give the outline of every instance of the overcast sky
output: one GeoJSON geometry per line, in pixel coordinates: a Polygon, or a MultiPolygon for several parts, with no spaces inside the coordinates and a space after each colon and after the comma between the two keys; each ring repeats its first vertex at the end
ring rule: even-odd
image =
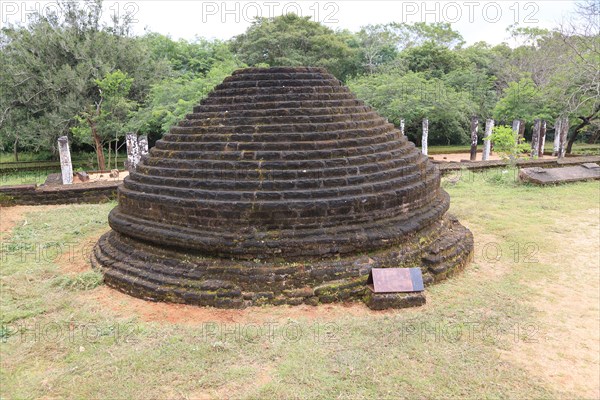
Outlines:
{"type": "MultiPolygon", "coordinates": [[[[469,45],[482,40],[494,45],[506,41],[510,44],[505,28],[516,22],[521,26],[555,27],[574,11],[574,1],[368,1],[317,1],[313,0],[281,1],[164,1],[150,0],[123,1],[104,0],[104,17],[114,12],[130,13],[135,21],[135,33],[142,34],[146,29],[168,35],[176,39],[182,38],[190,40],[197,36],[209,38],[227,39],[245,31],[255,16],[271,17],[291,12],[308,16],[334,29],[348,29],[356,32],[362,25],[392,22],[450,22],[463,36],[469,45]]],[[[20,22],[26,20],[29,13],[35,9],[43,13],[56,8],[55,1],[13,1],[1,0],[0,5],[0,21],[3,25],[7,22],[20,22]]]]}

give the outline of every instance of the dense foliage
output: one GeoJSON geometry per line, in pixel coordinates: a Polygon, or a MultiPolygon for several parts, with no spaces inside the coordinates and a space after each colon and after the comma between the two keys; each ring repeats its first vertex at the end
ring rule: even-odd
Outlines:
{"type": "Polygon", "coordinates": [[[463,144],[467,143],[466,131],[470,120],[470,116],[476,112],[477,106],[470,93],[457,89],[438,78],[428,78],[422,73],[408,72],[400,76],[395,71],[368,75],[349,81],[350,88],[361,98],[387,118],[398,127],[401,119],[405,119],[406,135],[418,145],[421,137],[421,123],[423,118],[429,119],[430,143],[435,144],[463,144]]]}
{"type": "Polygon", "coordinates": [[[518,132],[514,131],[512,127],[504,125],[494,127],[492,135],[485,139],[491,141],[494,147],[494,151],[499,154],[503,158],[515,161],[519,154],[526,152],[530,150],[530,146],[526,144],[524,138],[519,137],[518,132]]]}
{"type": "Polygon", "coordinates": [[[231,43],[232,49],[242,61],[249,65],[288,66],[318,66],[327,68],[331,73],[342,79],[358,73],[358,44],[354,36],[348,32],[336,32],[316,22],[310,21],[310,17],[299,17],[294,14],[290,14],[272,19],[261,18],[256,20],[247,32],[234,38],[231,43]]]}
{"type": "Polygon", "coordinates": [[[7,26],[0,31],[0,150],[17,152],[25,150],[55,152],[56,137],[69,134],[76,149],[97,148],[99,165],[103,149],[118,147],[127,131],[149,135],[151,145],[232,71],[243,66],[307,65],[324,67],[346,83],[363,99],[396,125],[404,118],[407,136],[418,143],[422,117],[430,120],[429,138],[432,144],[467,144],[470,117],[495,118],[499,124],[509,124],[514,119],[525,119],[529,130],[534,118],[547,119],[551,133],[553,122],[558,116],[568,116],[571,123],[570,144],[578,138],[594,141],[599,137],[600,89],[600,50],[597,9],[592,0],[579,3],[577,16],[568,23],[551,30],[513,26],[508,31],[523,44],[513,49],[504,43],[493,47],[483,42],[466,47],[462,37],[450,24],[396,23],[363,26],[357,33],[333,30],[308,18],[288,15],[271,19],[258,19],[242,34],[226,42],[201,39],[176,41],[155,32],[133,37],[127,18],[104,24],[100,20],[101,2],[89,0],[85,4],[64,1],[61,15],[39,16],[23,26],[7,26]]]}

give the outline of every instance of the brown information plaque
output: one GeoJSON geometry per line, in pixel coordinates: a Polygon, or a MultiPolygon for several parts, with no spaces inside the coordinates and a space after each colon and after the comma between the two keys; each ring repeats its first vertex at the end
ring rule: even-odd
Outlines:
{"type": "Polygon", "coordinates": [[[374,293],[390,293],[423,291],[424,287],[420,268],[373,268],[370,273],[368,278],[367,285],[374,293]]]}

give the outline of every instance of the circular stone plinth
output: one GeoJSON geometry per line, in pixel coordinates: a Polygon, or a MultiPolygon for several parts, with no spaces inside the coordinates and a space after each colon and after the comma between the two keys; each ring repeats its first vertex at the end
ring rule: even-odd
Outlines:
{"type": "Polygon", "coordinates": [[[110,213],[109,222],[113,230],[99,240],[91,260],[103,272],[106,283],[132,295],[148,299],[225,307],[241,307],[252,304],[299,304],[363,298],[367,275],[372,267],[421,267],[426,284],[439,280],[466,264],[474,243],[468,230],[446,215],[450,197],[441,189],[438,170],[402,134],[322,68],[253,68],[237,71],[214,90],[197,108],[160,140],[119,189],[119,205],[110,213]]]}

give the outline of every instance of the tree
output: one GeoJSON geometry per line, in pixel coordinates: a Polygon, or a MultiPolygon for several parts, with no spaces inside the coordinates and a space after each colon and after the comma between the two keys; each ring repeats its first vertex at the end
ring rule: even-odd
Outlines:
{"type": "Polygon", "coordinates": [[[494,118],[503,121],[508,121],[516,119],[522,119],[528,121],[532,121],[537,118],[549,120],[553,114],[547,107],[547,98],[541,89],[536,86],[532,79],[528,78],[524,78],[517,82],[511,82],[506,90],[504,91],[503,96],[497,103],[494,109],[494,118]]]}
{"type": "Polygon", "coordinates": [[[391,122],[398,126],[401,119],[405,119],[407,136],[416,143],[420,142],[421,137],[418,133],[421,128],[422,118],[429,118],[430,133],[429,137],[432,144],[440,144],[467,143],[470,137],[469,128],[469,121],[477,107],[471,98],[470,93],[458,91],[445,84],[443,80],[435,78],[426,78],[423,74],[410,72],[403,76],[392,73],[380,73],[351,79],[347,84],[357,96],[376,109],[391,122]]]}
{"type": "Polygon", "coordinates": [[[567,24],[560,27],[560,37],[564,45],[568,48],[569,62],[565,67],[564,73],[565,77],[562,82],[567,83],[563,97],[566,101],[568,114],[582,121],[574,127],[568,141],[567,153],[571,153],[573,145],[581,131],[595,125],[595,129],[600,129],[594,122],[600,118],[600,39],[600,8],[597,2],[590,0],[577,3],[577,16],[567,24]]]}
{"type": "Polygon", "coordinates": [[[98,99],[92,104],[88,104],[85,108],[76,118],[79,124],[71,129],[75,137],[84,142],[91,138],[96,152],[98,165],[100,170],[107,170],[103,150],[104,143],[110,140],[114,134],[116,140],[125,133],[124,128],[130,113],[136,105],[134,101],[127,99],[134,80],[118,69],[117,71],[108,74],[101,80],[96,80],[98,91],[98,99]]]}
{"type": "MultiPolygon", "coordinates": [[[[507,86],[528,78],[539,92],[535,100],[539,109],[536,113],[529,112],[530,115],[544,113],[548,115],[569,117],[572,127],[568,142],[567,153],[571,152],[573,144],[577,139],[580,133],[592,128],[598,129],[596,122],[600,116],[600,44],[598,40],[600,36],[598,8],[597,2],[587,0],[576,4],[577,14],[553,31],[537,28],[525,28],[514,26],[509,28],[512,36],[524,43],[504,57],[507,61],[505,67],[498,73],[499,79],[507,86]]],[[[499,107],[507,105],[499,103],[499,107]]]]}
{"type": "MultiPolygon", "coordinates": [[[[368,73],[373,73],[378,69],[387,64],[393,64],[400,51],[416,48],[422,48],[427,44],[431,44],[448,51],[461,48],[464,43],[462,36],[451,28],[449,23],[436,23],[432,24],[422,23],[409,24],[405,23],[389,23],[364,26],[356,35],[360,45],[360,52],[364,67],[368,73]]],[[[416,72],[423,71],[423,67],[415,67],[414,62],[412,70],[416,72]]],[[[421,54],[415,54],[417,59],[421,54]]]]}
{"type": "Polygon", "coordinates": [[[531,148],[525,143],[525,139],[518,136],[518,132],[514,132],[511,126],[501,125],[494,127],[492,135],[483,140],[489,140],[493,143],[495,151],[500,154],[502,158],[509,159],[513,164],[518,156],[518,155],[528,151],[531,148]]]}
{"type": "Polygon", "coordinates": [[[463,46],[465,42],[462,36],[459,32],[453,30],[450,23],[433,23],[429,24],[424,22],[418,22],[413,24],[401,23],[393,23],[389,26],[395,31],[396,36],[400,38],[399,49],[406,49],[421,46],[428,42],[432,42],[438,45],[452,50],[457,49],[463,46]]]}
{"type": "Polygon", "coordinates": [[[468,66],[465,61],[459,54],[448,49],[448,48],[433,41],[428,41],[419,46],[410,48],[401,53],[400,57],[406,61],[408,69],[414,72],[425,72],[428,77],[440,78],[451,71],[468,66]]]}
{"type": "Polygon", "coordinates": [[[210,41],[203,38],[197,38],[190,42],[182,39],[175,41],[169,37],[158,33],[151,32],[143,36],[140,40],[148,48],[152,58],[156,62],[167,62],[176,76],[185,75],[196,76],[208,73],[215,65],[226,62],[233,57],[226,42],[218,41],[210,41]]]}
{"type": "Polygon", "coordinates": [[[2,29],[0,36],[0,60],[2,64],[0,102],[0,142],[4,148],[10,141],[24,148],[55,150],[58,136],[66,135],[77,122],[75,118],[87,106],[96,102],[98,94],[96,81],[119,69],[134,79],[129,94],[130,100],[141,101],[147,95],[151,83],[159,79],[168,72],[168,63],[152,61],[149,52],[139,39],[128,36],[129,22],[125,20],[114,20],[111,26],[101,23],[101,1],[73,2],[65,1],[59,3],[63,12],[46,16],[38,15],[26,26],[10,26],[2,29]]]}
{"type": "Polygon", "coordinates": [[[359,41],[361,57],[364,67],[368,73],[374,73],[377,68],[394,60],[398,53],[397,49],[400,38],[396,32],[390,28],[390,24],[379,24],[377,25],[368,25],[361,28],[357,35],[359,41]]]}
{"type": "Polygon", "coordinates": [[[144,106],[132,114],[128,124],[128,129],[137,133],[147,135],[151,143],[157,140],[177,122],[185,117],[200,100],[209,94],[217,84],[221,83],[223,79],[229,75],[235,70],[245,65],[239,63],[230,53],[229,60],[216,63],[207,73],[194,76],[187,75],[166,79],[154,85],[144,106]]]}
{"type": "Polygon", "coordinates": [[[245,33],[235,37],[231,42],[232,51],[238,55],[241,61],[250,66],[264,65],[273,66],[307,66],[324,67],[339,79],[344,80],[348,77],[356,74],[360,68],[358,44],[354,36],[346,32],[336,32],[316,22],[310,21],[310,17],[300,17],[294,14],[287,14],[273,19],[257,18],[245,33]]]}

